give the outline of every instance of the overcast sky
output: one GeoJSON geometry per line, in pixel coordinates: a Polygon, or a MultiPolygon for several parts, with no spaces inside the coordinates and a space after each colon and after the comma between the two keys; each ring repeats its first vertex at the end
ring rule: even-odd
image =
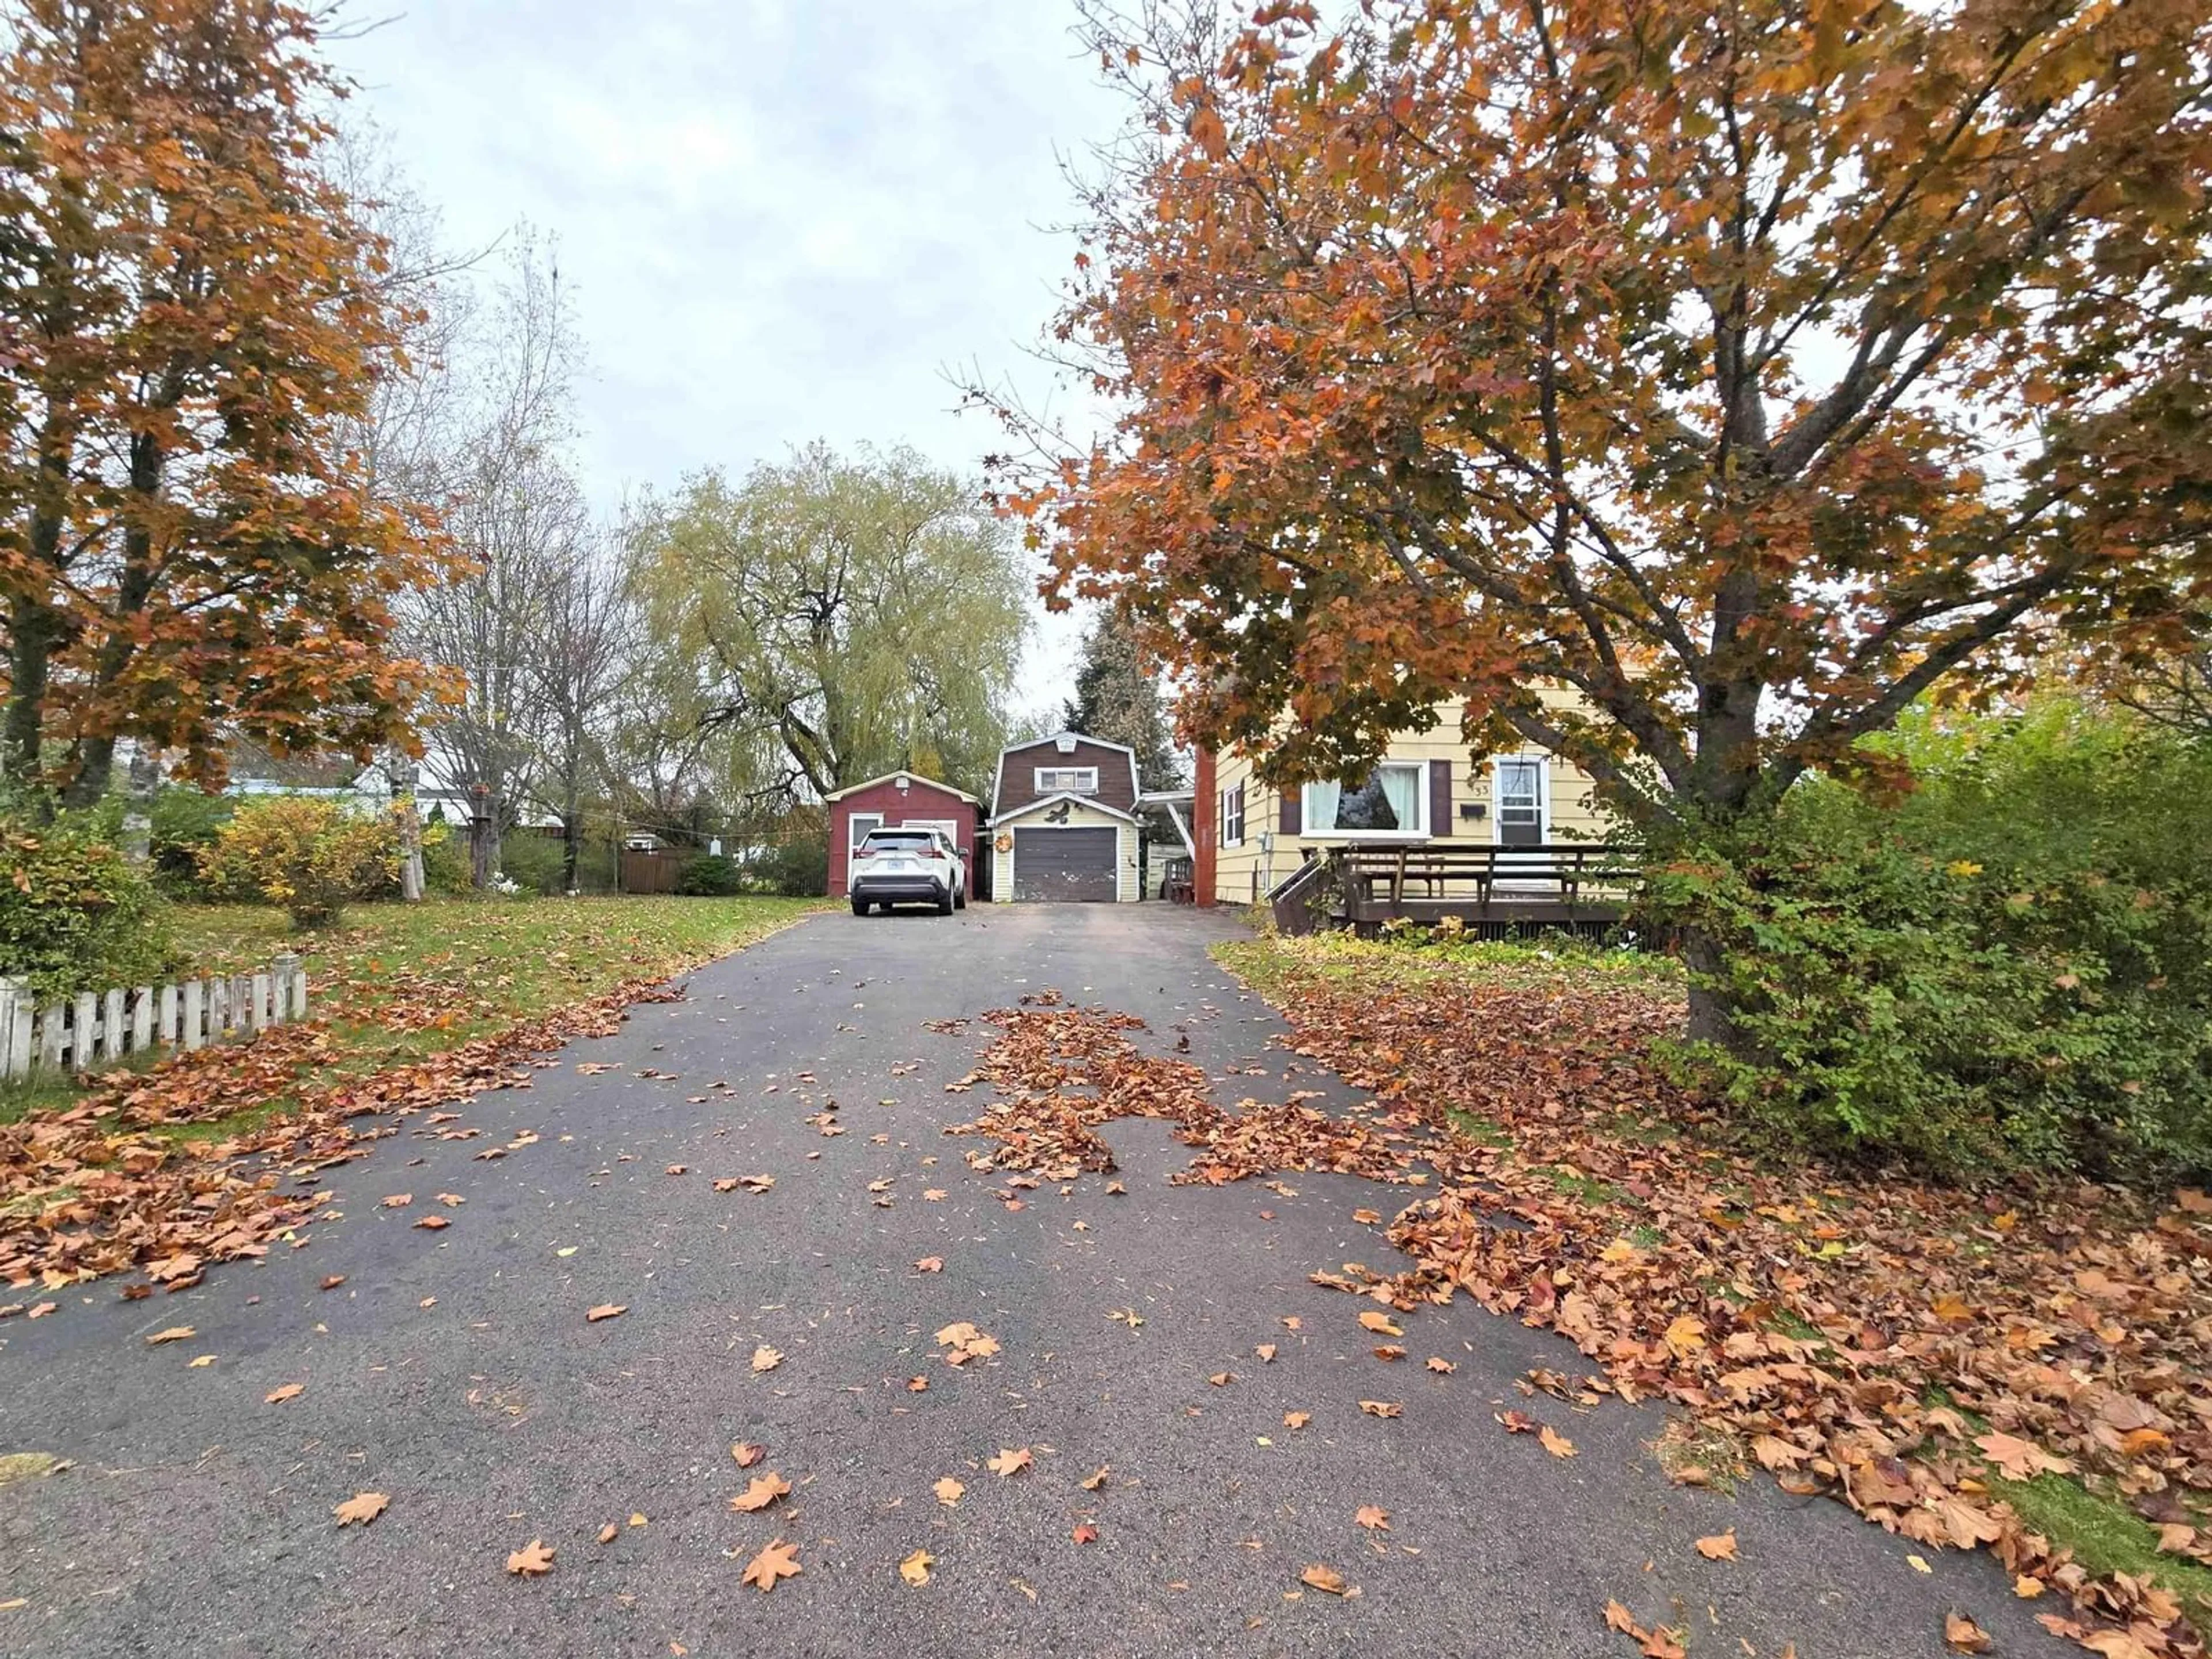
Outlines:
{"type": "MultiPolygon", "coordinates": [[[[671,487],[688,469],[714,463],[736,471],[817,436],[839,446],[908,442],[941,463],[972,469],[1000,436],[986,416],[958,414],[948,371],[1012,377],[1032,399],[1067,399],[1030,356],[1074,251],[1060,226],[1075,210],[1059,160],[1111,133],[1121,112],[1071,38],[1066,0],[424,0],[334,52],[419,191],[441,210],[451,244],[482,247],[522,218],[556,238],[592,363],[579,394],[592,493],[611,507],[629,486],[671,487]]],[[[1025,707],[1054,702],[1064,688],[1075,629],[1065,621],[1043,623],[1023,675],[1025,707]]]]}

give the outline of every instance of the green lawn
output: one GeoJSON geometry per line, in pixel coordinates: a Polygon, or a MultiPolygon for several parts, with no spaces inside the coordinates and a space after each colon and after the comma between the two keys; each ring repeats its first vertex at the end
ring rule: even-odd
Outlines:
{"type": "Polygon", "coordinates": [[[1566,936],[1534,941],[1487,942],[1426,932],[1401,939],[1362,939],[1343,932],[1323,932],[1304,937],[1269,934],[1251,941],[1231,941],[1214,946],[1212,954],[1263,994],[1302,979],[1325,983],[1378,985],[1406,989],[1449,979],[1476,977],[1491,985],[1528,987],[1564,982],[1567,978],[1662,990],[1682,986],[1680,963],[1664,953],[1604,947],[1566,936]]]}
{"type": "MultiPolygon", "coordinates": [[[[477,1036],[522,1024],[632,981],[663,978],[755,941],[824,905],[821,899],[629,897],[449,900],[353,906],[339,927],[315,933],[296,931],[281,909],[245,906],[179,907],[173,914],[179,943],[191,964],[185,976],[234,973],[266,967],[274,952],[289,947],[303,954],[311,980],[311,1018],[327,1024],[331,1042],[325,1058],[291,1079],[295,1087],[436,1054],[477,1036]]],[[[54,1080],[0,1090],[0,1121],[64,1104],[78,1096],[72,1082],[54,1080]]],[[[239,1112],[250,1117],[283,1109],[283,1097],[238,1101],[239,1112]]]]}

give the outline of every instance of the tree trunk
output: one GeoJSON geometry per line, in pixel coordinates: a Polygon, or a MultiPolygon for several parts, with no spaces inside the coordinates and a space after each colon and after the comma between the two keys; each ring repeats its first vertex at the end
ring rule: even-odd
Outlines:
{"type": "Polygon", "coordinates": [[[9,687],[4,723],[0,725],[0,762],[7,781],[28,793],[35,789],[42,775],[42,750],[45,706],[52,653],[58,636],[58,619],[48,606],[34,599],[21,597],[11,609],[9,619],[9,687]]]}
{"type": "MultiPolygon", "coordinates": [[[[149,605],[155,584],[155,552],[150,521],[160,503],[166,465],[166,454],[155,434],[141,431],[132,438],[128,470],[129,495],[136,500],[138,517],[126,526],[123,538],[123,565],[114,599],[112,627],[101,647],[92,680],[95,691],[112,685],[127,672],[137,649],[131,625],[149,605]]],[[[80,738],[76,745],[76,769],[62,793],[64,807],[84,810],[99,803],[111,785],[117,739],[112,731],[80,738]]],[[[165,407],[173,404],[182,390],[180,385],[166,392],[165,407]]]]}
{"type": "Polygon", "coordinates": [[[500,867],[500,837],[495,805],[481,785],[473,792],[472,811],[470,824],[472,886],[479,891],[488,888],[500,867]]]}
{"type": "Polygon", "coordinates": [[[143,743],[135,745],[127,775],[125,807],[120,831],[120,848],[128,863],[144,867],[151,860],[151,805],[159,787],[161,769],[158,753],[143,743]]]}
{"type": "Polygon", "coordinates": [[[420,768],[404,750],[389,750],[383,768],[394,799],[392,810],[400,842],[400,878],[403,902],[418,902],[425,896],[426,884],[422,858],[422,825],[416,796],[420,768]]]}
{"type": "Polygon", "coordinates": [[[1680,951],[1689,975],[1686,1036],[1693,1042],[1709,1042],[1734,1052],[1743,1040],[1733,1018],[1733,1001],[1721,979],[1726,961],[1719,943],[1705,932],[1693,928],[1684,933],[1680,951]]]}
{"type": "Polygon", "coordinates": [[[423,860],[422,825],[415,799],[410,790],[394,807],[400,840],[400,876],[403,902],[411,903],[422,902],[427,890],[423,860]]]}
{"type": "Polygon", "coordinates": [[[82,738],[75,746],[77,761],[76,769],[62,791],[62,804],[65,809],[82,810],[95,806],[106,794],[112,781],[117,739],[112,734],[82,738]]]}
{"type": "Polygon", "coordinates": [[[563,862],[562,889],[564,892],[573,896],[576,893],[582,828],[580,813],[573,807],[562,816],[563,862]]]}

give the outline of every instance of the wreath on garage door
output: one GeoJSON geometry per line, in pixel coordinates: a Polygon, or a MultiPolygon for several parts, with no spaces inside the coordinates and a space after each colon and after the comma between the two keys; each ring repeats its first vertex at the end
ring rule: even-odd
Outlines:
{"type": "Polygon", "coordinates": [[[1006,853],[1012,851],[1013,841],[1012,833],[1001,831],[996,837],[993,844],[996,852],[1006,853]]]}

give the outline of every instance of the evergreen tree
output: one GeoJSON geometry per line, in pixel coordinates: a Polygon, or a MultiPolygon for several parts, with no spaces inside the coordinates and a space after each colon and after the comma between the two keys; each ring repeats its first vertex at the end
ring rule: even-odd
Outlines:
{"type": "Polygon", "coordinates": [[[1134,750],[1140,787],[1152,790],[1176,788],[1184,782],[1183,764],[1174,746],[1158,682],[1140,660],[1132,633],[1116,612],[1108,611],[1088,633],[1075,682],[1075,696],[1065,704],[1066,724],[1069,730],[1127,746],[1134,750]]]}

